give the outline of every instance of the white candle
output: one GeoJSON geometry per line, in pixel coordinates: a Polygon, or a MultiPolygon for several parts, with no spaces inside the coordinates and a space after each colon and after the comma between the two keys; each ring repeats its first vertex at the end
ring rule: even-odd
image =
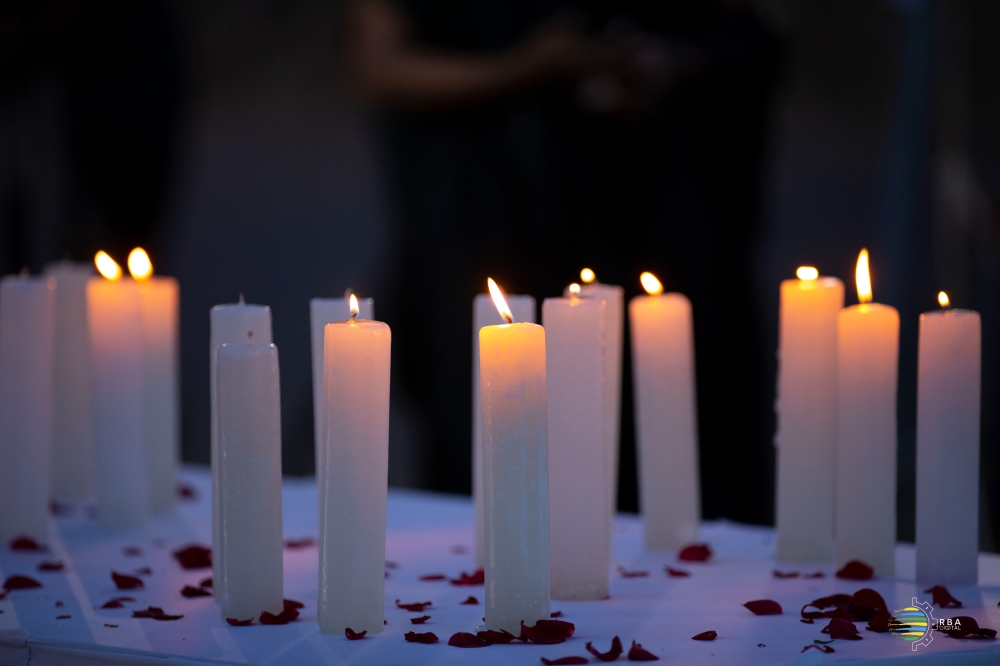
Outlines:
{"type": "Polygon", "coordinates": [[[45,275],[56,279],[55,314],[54,391],[53,440],[51,463],[52,497],[64,500],[85,498],[91,493],[92,439],[89,362],[90,358],[89,338],[87,326],[87,282],[94,273],[92,265],[67,262],[59,262],[46,266],[45,275]]]}
{"type": "Polygon", "coordinates": [[[384,576],[388,457],[389,399],[391,332],[386,323],[353,319],[349,321],[326,324],[324,336],[324,465],[319,478],[321,513],[325,518],[320,525],[319,623],[324,633],[343,634],[348,627],[356,631],[380,632],[383,628],[384,606],[384,576]]]}
{"type": "Polygon", "coordinates": [[[269,307],[245,304],[241,294],[239,303],[214,306],[210,312],[210,394],[211,416],[211,460],[213,507],[212,519],[213,531],[212,543],[213,549],[213,580],[217,582],[212,586],[215,599],[220,599],[225,579],[223,568],[224,557],[221,530],[218,466],[219,462],[218,439],[217,378],[216,351],[222,344],[246,342],[248,332],[252,330],[255,343],[265,345],[272,343],[271,315],[269,307]]]}
{"type": "Polygon", "coordinates": [[[217,375],[219,471],[219,499],[224,578],[220,596],[222,618],[251,619],[265,611],[278,615],[283,609],[283,569],[280,393],[278,350],[273,344],[253,344],[249,338],[245,342],[225,344],[217,349],[217,375]]]}
{"type": "Polygon", "coordinates": [[[660,282],[651,273],[642,273],[642,283],[650,295],[633,297],[629,305],[636,421],[637,451],[645,547],[649,551],[672,552],[697,539],[700,516],[693,327],[691,303],[684,295],[677,293],[663,294],[660,282]]]}
{"type": "Polygon", "coordinates": [[[153,268],[146,253],[137,247],[129,256],[129,269],[138,286],[140,299],[140,316],[142,324],[145,378],[147,459],[150,488],[150,506],[153,511],[170,510],[174,505],[176,493],[175,484],[176,469],[180,454],[179,430],[180,426],[178,373],[178,349],[179,287],[175,278],[152,276],[153,268]]]}
{"type": "MultiPolygon", "coordinates": [[[[480,362],[483,421],[483,475],[486,625],[490,629],[519,633],[521,620],[532,626],[537,620],[549,618],[549,598],[550,592],[546,394],[545,330],[540,326],[526,322],[483,327],[480,331],[480,362]]],[[[496,285],[490,280],[490,289],[501,311],[510,322],[511,315],[496,285]]]]}
{"type": "Polygon", "coordinates": [[[14,537],[27,536],[41,543],[48,542],[48,514],[51,443],[52,445],[54,318],[55,280],[20,276],[8,276],[0,280],[0,462],[0,542],[5,546],[14,537]]]}
{"type": "MultiPolygon", "coordinates": [[[[920,318],[918,365],[916,492],[916,575],[918,583],[964,586],[977,584],[979,481],[981,355],[981,325],[979,312],[949,309],[942,311],[923,313],[920,318]]],[[[942,293],[942,304],[947,305],[946,297],[942,293]]]]}
{"type": "Polygon", "coordinates": [[[899,327],[899,313],[890,306],[872,303],[867,251],[863,249],[858,261],[857,281],[860,304],[842,309],[838,318],[838,427],[836,477],[835,544],[836,562],[838,569],[851,560],[860,560],[872,566],[878,575],[894,576],[896,533],[896,417],[899,327]]]}
{"type": "Polygon", "coordinates": [[[837,428],[837,321],[844,299],[843,282],[833,277],[819,277],[815,268],[803,267],[796,272],[800,279],[782,281],[781,288],[777,399],[777,477],[776,520],[778,535],[777,558],[787,562],[825,562],[833,559],[835,475],[837,428]]]}
{"type": "Polygon", "coordinates": [[[94,480],[100,525],[112,529],[127,529],[144,525],[148,519],[149,497],[145,416],[145,387],[139,293],[135,283],[131,278],[121,279],[121,268],[102,251],[98,256],[98,270],[108,277],[91,277],[87,286],[88,326],[91,348],[92,406],[95,457],[94,480]]]}
{"type": "MultiPolygon", "coordinates": [[[[484,326],[501,324],[505,321],[498,312],[489,294],[480,294],[475,297],[473,304],[473,312],[472,415],[473,466],[472,475],[475,533],[475,549],[476,569],[484,567],[482,475],[482,413],[480,391],[479,332],[484,326]]],[[[535,323],[536,302],[533,297],[525,295],[507,295],[506,298],[515,320],[519,322],[535,323]]]]}
{"type": "Polygon", "coordinates": [[[608,597],[611,531],[605,499],[607,481],[604,418],[605,367],[604,363],[605,341],[604,329],[606,302],[600,299],[550,298],[543,302],[542,315],[545,337],[549,473],[550,577],[552,598],[562,600],[600,600],[608,597]]]}

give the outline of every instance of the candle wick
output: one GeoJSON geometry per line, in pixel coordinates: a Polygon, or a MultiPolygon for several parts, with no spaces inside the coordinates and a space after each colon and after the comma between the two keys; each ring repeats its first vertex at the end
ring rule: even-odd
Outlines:
{"type": "Polygon", "coordinates": [[[504,315],[504,316],[508,324],[513,324],[513,320],[511,315],[507,314],[504,315]]]}
{"type": "Polygon", "coordinates": [[[20,277],[29,277],[30,275],[30,271],[28,267],[27,266],[23,266],[20,272],[20,277]]]}
{"type": "Polygon", "coordinates": [[[240,292],[238,304],[239,303],[241,305],[245,305],[246,303],[245,304],[244,294],[240,292]]]}
{"type": "Polygon", "coordinates": [[[355,321],[356,313],[352,311],[349,319],[349,323],[354,323],[355,321]]]}

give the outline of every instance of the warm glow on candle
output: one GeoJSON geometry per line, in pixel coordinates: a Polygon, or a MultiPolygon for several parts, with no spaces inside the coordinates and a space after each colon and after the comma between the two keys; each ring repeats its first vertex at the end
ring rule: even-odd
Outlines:
{"type": "Polygon", "coordinates": [[[818,270],[814,267],[808,266],[801,266],[796,271],[796,275],[798,279],[805,281],[813,281],[818,278],[819,274],[818,270]]]}
{"type": "Polygon", "coordinates": [[[581,289],[580,285],[576,283],[569,284],[568,291],[572,297],[576,297],[580,294],[581,289]]]}
{"type": "Polygon", "coordinates": [[[130,273],[135,280],[144,280],[149,278],[153,272],[153,268],[148,255],[142,248],[138,247],[130,251],[127,261],[130,273]]]}
{"type": "Polygon", "coordinates": [[[98,251],[95,257],[95,265],[100,274],[107,279],[113,281],[118,280],[122,274],[121,268],[108,254],[103,251],[98,251]]]}
{"type": "Polygon", "coordinates": [[[582,281],[586,284],[596,281],[596,275],[593,270],[587,268],[583,268],[580,272],[580,276],[582,281]]]}
{"type": "Polygon", "coordinates": [[[940,291],[938,295],[938,301],[941,307],[946,308],[950,307],[950,300],[948,296],[945,291],[940,291]]]}
{"type": "Polygon", "coordinates": [[[488,277],[488,286],[490,294],[500,314],[507,320],[508,324],[512,324],[513,320],[512,313],[508,307],[503,295],[497,284],[493,279],[488,277]]]}
{"type": "Polygon", "coordinates": [[[869,258],[867,249],[862,249],[857,260],[856,271],[856,283],[859,301],[862,304],[872,301],[872,293],[869,268],[869,258]]]}
{"type": "Polygon", "coordinates": [[[662,293],[663,289],[662,283],[650,272],[643,272],[640,276],[640,281],[646,292],[650,295],[657,295],[662,293]]]}
{"type": "Polygon", "coordinates": [[[351,293],[349,298],[350,316],[350,321],[354,321],[355,317],[359,314],[359,306],[358,301],[355,295],[351,293]]]}

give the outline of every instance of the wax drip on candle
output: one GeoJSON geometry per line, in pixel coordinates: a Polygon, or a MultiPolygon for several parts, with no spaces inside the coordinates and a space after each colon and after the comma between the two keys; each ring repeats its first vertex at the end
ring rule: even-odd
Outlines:
{"type": "Polygon", "coordinates": [[[359,313],[359,305],[356,297],[352,292],[349,297],[350,303],[350,323],[355,323],[355,318],[359,313]]]}
{"type": "Polygon", "coordinates": [[[581,281],[587,284],[594,282],[596,279],[596,275],[594,271],[589,268],[583,268],[580,272],[581,281]]]}
{"type": "Polygon", "coordinates": [[[940,306],[949,310],[951,309],[950,299],[945,291],[940,291],[937,298],[940,306]]]}
{"type": "Polygon", "coordinates": [[[492,298],[499,312],[506,320],[508,324],[513,324],[513,317],[511,312],[500,289],[496,283],[492,278],[488,277],[488,288],[492,298]]]}

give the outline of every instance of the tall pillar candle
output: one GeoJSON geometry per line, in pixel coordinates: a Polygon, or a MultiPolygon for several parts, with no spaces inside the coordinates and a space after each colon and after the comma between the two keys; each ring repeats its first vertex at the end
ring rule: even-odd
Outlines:
{"type": "Polygon", "coordinates": [[[781,282],[777,398],[776,409],[778,422],[776,438],[777,456],[776,520],[778,536],[777,558],[787,562],[824,562],[833,559],[836,444],[837,440],[837,333],[838,317],[844,301],[844,284],[837,278],[819,276],[815,268],[801,267],[797,273],[800,278],[781,282]]]}
{"type": "Polygon", "coordinates": [[[870,302],[871,296],[867,250],[859,258],[857,279],[860,304],[842,309],[838,317],[838,419],[836,461],[835,558],[838,569],[851,560],[860,560],[873,567],[878,576],[894,576],[896,533],[896,414],[899,336],[899,314],[893,307],[870,302]]]}
{"type": "Polygon", "coordinates": [[[649,273],[642,275],[650,295],[633,297],[629,305],[635,402],[638,463],[645,548],[651,551],[672,552],[697,539],[700,514],[692,306],[686,296],[678,293],[662,294],[662,285],[649,273]]]}
{"type": "Polygon", "coordinates": [[[607,598],[611,543],[611,530],[606,501],[607,465],[604,431],[605,353],[605,300],[571,298],[550,298],[543,301],[542,318],[545,334],[548,446],[550,577],[552,598],[562,600],[597,600],[607,598]]]}
{"type": "Polygon", "coordinates": [[[383,628],[384,606],[384,578],[388,460],[389,401],[391,330],[383,322],[355,320],[327,324],[324,333],[324,468],[320,470],[319,487],[322,521],[320,525],[319,624],[324,633],[341,634],[349,627],[355,631],[381,632],[383,628]]]}
{"type": "Polygon", "coordinates": [[[87,324],[87,283],[94,273],[91,264],[80,264],[66,261],[46,266],[45,275],[56,279],[55,317],[53,446],[51,460],[51,491],[54,498],[64,500],[86,498],[91,492],[92,455],[92,437],[89,364],[90,354],[87,324]]]}
{"type": "Polygon", "coordinates": [[[978,574],[979,474],[981,361],[981,325],[979,313],[966,310],[948,310],[923,313],[920,318],[918,365],[916,480],[916,577],[918,582],[931,585],[969,586],[977,584],[978,574]]]}
{"type": "MultiPolygon", "coordinates": [[[[537,620],[549,618],[550,579],[548,501],[545,332],[541,326],[528,323],[509,323],[480,329],[480,360],[483,437],[483,476],[486,627],[519,634],[521,620],[532,626],[537,620]]],[[[504,303],[501,311],[510,322],[510,312],[504,303]]],[[[500,310],[502,299],[497,288],[495,297],[500,310]]]]}
{"type": "Polygon", "coordinates": [[[123,529],[139,527],[147,522],[149,507],[149,498],[145,414],[145,387],[139,293],[135,282],[129,278],[112,280],[101,277],[90,278],[87,288],[88,326],[91,348],[92,404],[95,456],[94,479],[100,524],[106,528],[123,529]]]}
{"type": "Polygon", "coordinates": [[[276,615],[283,611],[283,562],[280,395],[278,350],[273,344],[255,344],[248,339],[242,343],[223,344],[217,349],[216,362],[218,412],[219,498],[224,578],[220,596],[222,618],[251,619],[266,611],[276,615]]]}
{"type": "Polygon", "coordinates": [[[5,546],[13,537],[26,536],[44,544],[48,540],[50,458],[52,439],[54,312],[55,281],[48,278],[32,278],[25,276],[8,276],[0,280],[0,462],[0,542],[5,546]]]}
{"type": "MultiPolygon", "coordinates": [[[[484,568],[482,479],[482,415],[480,391],[479,332],[484,326],[501,324],[505,321],[498,312],[489,294],[479,294],[474,298],[473,309],[472,418],[473,463],[472,478],[475,532],[475,556],[477,568],[484,568]]],[[[507,301],[516,322],[535,323],[536,302],[533,297],[525,295],[506,295],[507,301]]]]}
{"type": "Polygon", "coordinates": [[[220,345],[232,343],[241,343],[247,340],[248,332],[252,332],[255,344],[272,344],[271,312],[268,306],[246,304],[241,294],[239,303],[214,306],[210,312],[210,385],[211,431],[212,517],[213,580],[217,581],[212,588],[215,598],[220,600],[225,578],[223,571],[224,545],[221,534],[219,486],[218,415],[216,350],[220,345]]]}

